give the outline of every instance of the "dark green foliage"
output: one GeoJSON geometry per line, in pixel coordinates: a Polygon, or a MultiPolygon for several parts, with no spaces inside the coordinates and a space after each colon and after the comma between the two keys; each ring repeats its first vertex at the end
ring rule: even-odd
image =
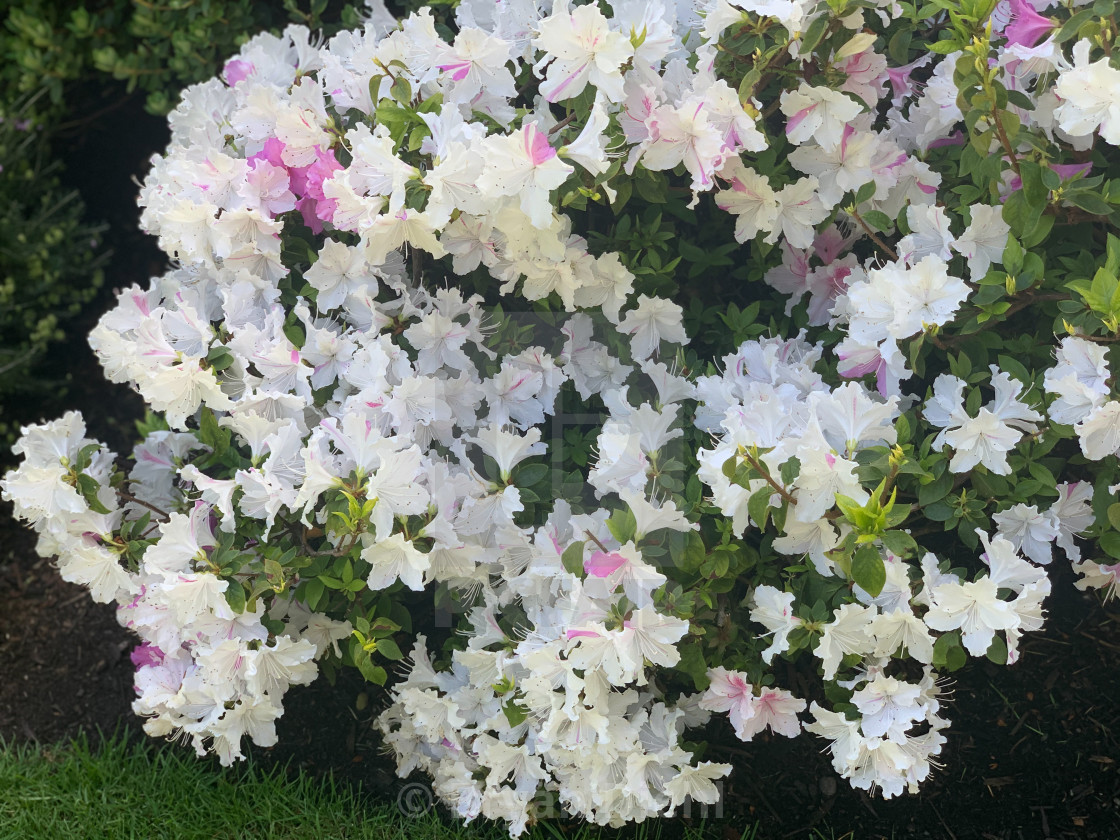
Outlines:
{"type": "Polygon", "coordinates": [[[103,282],[102,266],[107,256],[100,244],[101,227],[84,222],[84,205],[77,193],[65,190],[58,180],[58,164],[49,160],[42,125],[23,115],[31,111],[31,102],[24,101],[21,108],[5,111],[0,126],[0,344],[0,441],[8,440],[19,430],[11,426],[4,405],[45,385],[34,375],[35,364],[51,342],[63,338],[66,322],[91,300],[103,282]]]}
{"type": "Polygon", "coordinates": [[[60,107],[66,103],[67,85],[96,74],[125,81],[128,92],[138,89],[147,93],[147,109],[160,115],[174,108],[181,88],[217,75],[225,61],[251,36],[266,29],[277,32],[293,21],[317,30],[325,27],[325,21],[334,21],[333,30],[359,23],[353,6],[319,0],[262,3],[251,0],[111,0],[95,4],[72,0],[58,3],[33,0],[12,6],[0,31],[0,52],[9,57],[0,73],[3,89],[29,93],[45,86],[49,98],[40,107],[60,107]]]}

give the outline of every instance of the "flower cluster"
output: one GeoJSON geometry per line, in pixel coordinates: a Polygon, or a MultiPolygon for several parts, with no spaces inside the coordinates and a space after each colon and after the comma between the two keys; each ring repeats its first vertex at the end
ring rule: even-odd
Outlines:
{"type": "Polygon", "coordinates": [[[89,338],[110,380],[138,390],[151,410],[127,473],[75,416],[27,429],[15,452],[25,459],[0,485],[68,579],[86,585],[139,635],[135,708],[152,734],[182,733],[228,762],[240,757],[243,737],[270,746],[285,690],[347,665],[382,686],[409,633],[416,641],[376,723],[404,775],[421,768],[460,816],[502,818],[518,836],[544,795],[594,823],[616,825],[718,798],[717,781],[732,769],[694,743],[715,712],[743,739],[808,731],[827,739],[835,770],[857,787],[895,796],[927,779],[946,739],[941,675],[976,655],[1013,664],[1022,634],[1042,627],[1055,544],[1090,586],[1112,592],[1120,578],[1120,505],[1114,502],[1120,419],[1108,358],[1120,332],[1120,241],[1100,227],[1120,202],[1109,175],[1119,122],[1110,35],[1086,11],[1045,18],[1045,1],[937,3],[929,33],[911,8],[873,0],[533,2],[462,0],[452,20],[425,8],[397,24],[373,1],[365,28],[319,43],[302,27],[251,39],[218,78],[188,89],[171,117],[172,141],[141,187],[142,224],[175,263],[167,275],[124,290],[89,338]],[[776,659],[799,662],[815,678],[806,697],[780,687],[776,659]],[[418,603],[449,619],[457,634],[413,622],[418,603]],[[1049,238],[1059,221],[1084,241],[1049,238]]]}

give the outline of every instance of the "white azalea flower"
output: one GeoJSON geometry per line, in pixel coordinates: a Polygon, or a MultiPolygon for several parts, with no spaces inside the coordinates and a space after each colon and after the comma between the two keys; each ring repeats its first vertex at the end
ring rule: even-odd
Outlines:
{"type": "Polygon", "coordinates": [[[368,534],[363,534],[361,558],[373,566],[366,581],[371,590],[384,589],[399,579],[409,588],[416,591],[422,590],[424,583],[423,578],[430,566],[430,561],[427,555],[419,551],[410,540],[398,533],[379,540],[368,534]]]}
{"type": "Polygon", "coordinates": [[[620,68],[633,55],[634,47],[622,32],[613,31],[608,20],[595,4],[568,9],[568,3],[558,4],[552,15],[541,20],[537,28],[538,35],[532,43],[546,55],[535,69],[548,65],[540,93],[550,102],[564,101],[578,96],[589,83],[612,102],[620,102],[623,98],[623,79],[620,68]]]}
{"type": "Polygon", "coordinates": [[[1073,46],[1073,68],[1061,70],[1053,92],[1061,101],[1054,113],[1054,117],[1063,130],[1074,136],[1083,136],[1099,130],[1102,139],[1113,145],[1120,145],[1120,71],[1112,68],[1106,55],[1095,62],[1089,63],[1090,41],[1082,39],[1073,46]]]}
{"type": "Polygon", "coordinates": [[[970,207],[971,221],[967,229],[956,241],[954,248],[967,259],[971,277],[976,283],[986,275],[991,264],[1001,262],[1010,228],[1002,218],[1000,207],[982,204],[975,204],[970,207]]]}

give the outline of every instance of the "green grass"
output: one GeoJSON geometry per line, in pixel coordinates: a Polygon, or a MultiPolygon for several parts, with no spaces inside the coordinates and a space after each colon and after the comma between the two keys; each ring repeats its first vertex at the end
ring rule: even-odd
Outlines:
{"type": "MultiPolygon", "coordinates": [[[[214,840],[260,838],[270,840],[503,840],[509,836],[501,825],[477,821],[469,826],[445,822],[433,811],[408,818],[394,802],[374,801],[345,786],[300,774],[290,779],[281,767],[265,771],[250,763],[226,772],[194,757],[192,750],[112,737],[94,748],[83,738],[67,745],[0,745],[0,840],[93,840],[214,840]]],[[[722,837],[721,827],[695,828],[676,822],[656,821],[616,832],[583,827],[575,831],[561,831],[555,824],[541,823],[526,836],[532,840],[595,840],[610,837],[655,840],[672,837],[694,840],[722,837]]],[[[741,836],[749,840],[756,832],[747,826],[741,836]]]]}
{"type": "Polygon", "coordinates": [[[492,826],[466,831],[444,824],[433,812],[407,819],[393,803],[370,806],[348,788],[301,774],[290,780],[280,767],[266,772],[252,765],[222,772],[195,758],[191,749],[159,747],[112,737],[94,750],[84,738],[65,746],[5,746],[0,754],[0,838],[26,840],[67,840],[83,838],[198,840],[260,838],[287,840],[495,840],[509,836],[492,826]]]}

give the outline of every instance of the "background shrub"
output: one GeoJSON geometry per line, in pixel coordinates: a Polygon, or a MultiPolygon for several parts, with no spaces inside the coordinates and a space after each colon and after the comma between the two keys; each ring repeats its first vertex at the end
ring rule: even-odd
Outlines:
{"type": "Polygon", "coordinates": [[[25,97],[1,110],[0,134],[0,302],[0,441],[10,440],[17,430],[9,416],[13,399],[53,386],[35,375],[36,365],[50,342],[64,339],[66,323],[90,301],[103,283],[103,268],[108,255],[101,245],[103,226],[87,223],[84,203],[76,191],[64,188],[59,177],[60,163],[51,159],[46,128],[34,108],[42,98],[42,89],[37,96],[25,97]]]}

